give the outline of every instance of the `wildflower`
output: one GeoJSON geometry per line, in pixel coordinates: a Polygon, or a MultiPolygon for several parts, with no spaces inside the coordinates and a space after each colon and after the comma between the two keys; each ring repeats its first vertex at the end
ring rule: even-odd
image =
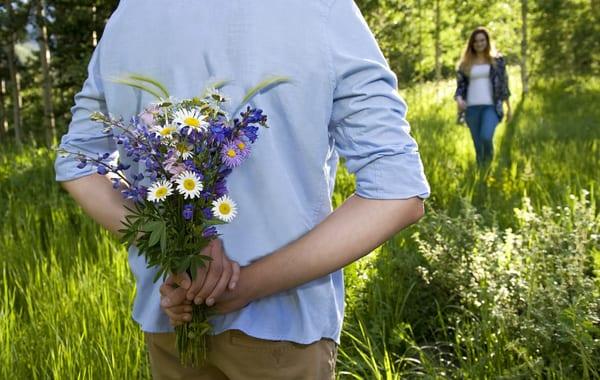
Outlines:
{"type": "Polygon", "coordinates": [[[183,195],[185,199],[190,198],[198,198],[203,188],[200,178],[192,171],[187,170],[182,172],[176,180],[177,185],[177,190],[183,195]]]}
{"type": "Polygon", "coordinates": [[[175,122],[180,128],[188,127],[190,131],[192,130],[201,131],[205,131],[210,124],[205,121],[206,116],[201,114],[197,109],[188,110],[182,109],[175,113],[175,122]]]}
{"type": "Polygon", "coordinates": [[[229,168],[233,168],[238,166],[243,162],[243,158],[240,152],[237,147],[234,143],[229,143],[224,146],[221,152],[224,164],[229,168]]]}
{"type": "Polygon", "coordinates": [[[212,202],[213,207],[212,210],[214,215],[219,219],[226,222],[230,222],[237,214],[237,207],[235,203],[228,195],[225,195],[220,198],[212,202]]]}
{"type": "Polygon", "coordinates": [[[172,124],[167,124],[169,125],[157,125],[153,126],[151,130],[156,133],[163,138],[168,138],[172,137],[174,132],[176,132],[176,126],[172,124]]]}
{"type": "Polygon", "coordinates": [[[182,211],[182,215],[184,219],[188,221],[192,219],[193,217],[194,204],[185,204],[182,211]]]}
{"type": "Polygon", "coordinates": [[[167,196],[171,195],[173,193],[172,188],[172,184],[165,180],[161,180],[154,183],[150,186],[148,190],[147,199],[152,202],[159,202],[165,200],[167,196]]]}
{"type": "Polygon", "coordinates": [[[181,142],[176,145],[176,150],[181,156],[184,160],[190,159],[193,155],[193,145],[185,143],[186,142],[181,142]]]}

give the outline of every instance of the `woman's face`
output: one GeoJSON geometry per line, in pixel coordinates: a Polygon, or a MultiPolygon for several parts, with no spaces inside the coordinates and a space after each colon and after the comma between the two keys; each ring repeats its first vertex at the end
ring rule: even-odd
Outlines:
{"type": "Polygon", "coordinates": [[[485,34],[481,33],[477,33],[474,38],[473,45],[474,50],[478,53],[484,52],[488,44],[487,41],[485,34]]]}

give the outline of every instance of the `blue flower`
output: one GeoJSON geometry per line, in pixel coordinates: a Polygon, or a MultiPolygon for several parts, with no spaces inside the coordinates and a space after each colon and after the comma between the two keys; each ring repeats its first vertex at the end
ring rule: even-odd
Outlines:
{"type": "Polygon", "coordinates": [[[258,136],[257,132],[259,128],[252,125],[248,125],[248,126],[242,128],[242,131],[247,138],[253,143],[255,142],[258,136]]]}
{"type": "Polygon", "coordinates": [[[103,165],[99,165],[97,168],[97,173],[101,175],[106,175],[108,173],[108,169],[104,166],[103,165]]]}
{"type": "Polygon", "coordinates": [[[188,221],[192,219],[193,217],[194,204],[185,204],[182,211],[182,215],[184,219],[188,221]]]}
{"type": "Polygon", "coordinates": [[[202,237],[207,238],[209,238],[218,235],[217,229],[213,226],[211,226],[204,229],[204,231],[202,233],[202,237]]]}

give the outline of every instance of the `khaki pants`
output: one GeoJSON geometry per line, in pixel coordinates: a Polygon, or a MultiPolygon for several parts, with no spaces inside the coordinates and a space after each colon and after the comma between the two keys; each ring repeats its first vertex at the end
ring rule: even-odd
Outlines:
{"type": "Polygon", "coordinates": [[[176,350],[174,333],[144,333],[149,353],[153,379],[158,380],[174,379],[223,380],[266,380],[275,379],[290,380],[294,379],[303,380],[329,380],[335,378],[335,364],[337,353],[337,344],[332,340],[326,338],[308,345],[284,341],[263,340],[249,336],[238,330],[228,330],[221,334],[210,337],[209,344],[210,348],[207,366],[200,368],[189,368],[181,366],[176,350]]]}

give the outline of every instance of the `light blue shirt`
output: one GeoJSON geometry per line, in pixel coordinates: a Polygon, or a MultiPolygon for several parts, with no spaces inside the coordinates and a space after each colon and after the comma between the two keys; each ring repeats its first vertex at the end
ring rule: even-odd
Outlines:
{"type": "MultiPolygon", "coordinates": [[[[391,70],[358,8],[352,0],[264,0],[253,2],[238,0],[175,1],[167,0],[122,0],[110,18],[89,63],[87,80],[75,98],[69,130],[62,138],[61,147],[95,154],[109,152],[115,157],[120,151],[109,136],[102,133],[100,124],[89,120],[90,112],[99,111],[128,119],[154,100],[150,94],[111,81],[112,77],[130,73],[138,73],[158,79],[179,99],[198,95],[207,83],[228,78],[235,81],[221,89],[231,100],[228,111],[232,111],[248,89],[270,75],[290,76],[294,82],[278,85],[252,98],[251,105],[264,110],[271,128],[260,130],[250,158],[227,178],[230,195],[238,203],[238,215],[231,224],[219,226],[227,256],[244,266],[284,246],[312,229],[331,213],[336,169],[339,156],[345,157],[347,169],[356,175],[356,194],[373,199],[402,199],[418,196],[426,199],[430,192],[417,148],[405,118],[407,107],[397,92],[397,78],[391,70]]],[[[213,318],[214,333],[237,328],[257,338],[311,343],[324,337],[339,341],[344,311],[343,273],[338,271],[290,290],[255,301],[239,311],[213,318]]],[[[159,283],[152,283],[153,272],[134,246],[129,248],[129,262],[138,286],[132,316],[147,333],[173,331],[160,305],[159,283]]],[[[58,157],[55,164],[57,182],[94,174],[94,169],[78,169],[74,159],[58,157]]],[[[136,174],[138,166],[133,162],[127,176],[136,174]]]]}

